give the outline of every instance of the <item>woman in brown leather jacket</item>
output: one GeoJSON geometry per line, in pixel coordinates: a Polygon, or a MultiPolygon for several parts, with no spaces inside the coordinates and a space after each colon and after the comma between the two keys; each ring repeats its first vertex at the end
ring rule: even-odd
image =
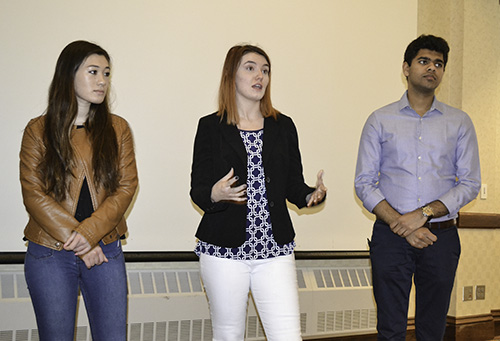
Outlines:
{"type": "Polygon", "coordinates": [[[24,232],[28,245],[25,261],[25,275],[36,316],[40,340],[73,340],[75,332],[75,320],[79,288],[84,299],[94,341],[126,340],[127,288],[125,265],[120,239],[127,230],[124,215],[132,200],[138,183],[132,134],[126,120],[110,113],[108,103],[108,90],[110,82],[110,56],[100,46],[84,41],[75,41],[66,46],[59,56],[49,92],[48,104],[45,114],[31,120],[24,131],[20,155],[20,177],[24,202],[30,218],[24,232]]]}

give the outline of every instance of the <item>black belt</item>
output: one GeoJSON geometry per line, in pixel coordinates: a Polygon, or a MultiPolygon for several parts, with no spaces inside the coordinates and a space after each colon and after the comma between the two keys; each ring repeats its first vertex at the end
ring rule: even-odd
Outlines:
{"type": "Polygon", "coordinates": [[[430,229],[447,229],[451,227],[456,226],[456,220],[454,219],[450,219],[452,220],[448,220],[439,222],[428,222],[422,226],[429,228],[430,229]]]}

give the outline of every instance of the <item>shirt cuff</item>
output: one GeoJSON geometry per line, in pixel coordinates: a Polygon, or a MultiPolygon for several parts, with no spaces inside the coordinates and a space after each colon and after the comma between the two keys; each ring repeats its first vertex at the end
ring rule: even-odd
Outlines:
{"type": "Polygon", "coordinates": [[[373,209],[382,201],[385,200],[385,197],[379,189],[376,189],[369,195],[367,197],[363,202],[364,207],[370,212],[373,213],[373,209]]]}

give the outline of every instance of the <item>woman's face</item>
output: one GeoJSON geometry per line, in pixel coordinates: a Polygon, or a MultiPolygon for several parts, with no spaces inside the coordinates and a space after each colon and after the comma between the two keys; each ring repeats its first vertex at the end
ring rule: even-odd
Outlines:
{"type": "Polygon", "coordinates": [[[103,55],[92,54],[85,59],[76,72],[74,82],[75,92],[79,106],[88,106],[91,104],[98,104],[102,103],[107,93],[110,79],[110,68],[107,60],[103,55]]]}
{"type": "Polygon", "coordinates": [[[235,76],[236,96],[237,102],[243,101],[260,101],[264,95],[269,82],[269,75],[270,67],[266,59],[262,55],[252,52],[246,54],[242,57],[235,76]]]}

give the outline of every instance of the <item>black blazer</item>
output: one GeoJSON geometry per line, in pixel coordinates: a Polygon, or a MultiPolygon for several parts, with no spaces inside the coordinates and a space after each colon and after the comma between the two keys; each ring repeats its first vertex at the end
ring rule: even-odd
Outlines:
{"type": "MultiPolygon", "coordinates": [[[[200,118],[195,139],[191,177],[191,187],[190,194],[193,202],[203,210],[204,214],[197,230],[196,237],[203,241],[219,246],[230,247],[237,247],[243,244],[246,238],[245,234],[247,209],[246,204],[239,204],[223,202],[213,203],[210,198],[212,186],[233,168],[239,178],[238,185],[246,183],[247,175],[247,153],[237,127],[226,123],[225,119],[221,122],[220,117],[214,114],[200,118]]],[[[286,204],[286,199],[300,208],[306,206],[306,196],[315,190],[305,184],[302,172],[301,156],[299,151],[297,131],[292,119],[280,113],[276,121],[274,118],[265,118],[264,123],[263,146],[262,154],[268,200],[273,233],[275,240],[282,245],[292,241],[295,234],[286,204]]]]}

